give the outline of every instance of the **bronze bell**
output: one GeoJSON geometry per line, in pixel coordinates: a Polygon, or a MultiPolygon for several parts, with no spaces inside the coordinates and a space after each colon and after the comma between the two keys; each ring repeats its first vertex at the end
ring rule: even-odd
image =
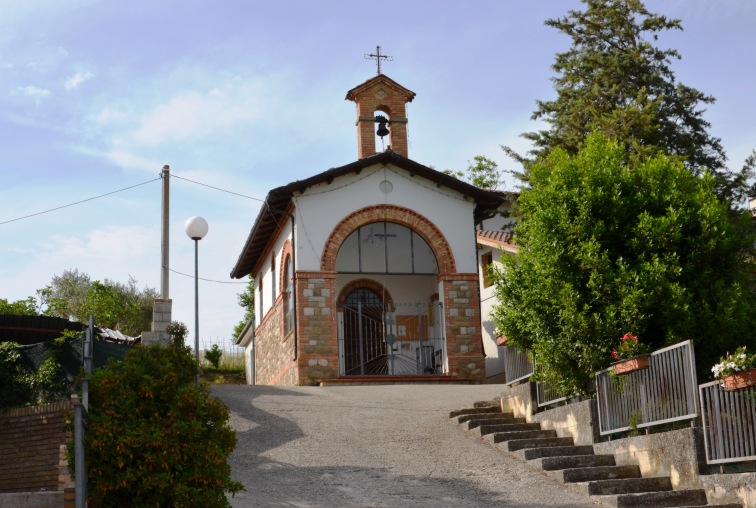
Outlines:
{"type": "Polygon", "coordinates": [[[376,133],[376,134],[382,138],[390,133],[387,127],[387,123],[389,123],[388,119],[381,115],[375,117],[375,122],[379,124],[376,133]]]}

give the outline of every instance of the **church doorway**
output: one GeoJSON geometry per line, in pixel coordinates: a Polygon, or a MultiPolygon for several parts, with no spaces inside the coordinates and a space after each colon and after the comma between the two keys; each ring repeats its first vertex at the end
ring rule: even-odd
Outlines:
{"type": "Polygon", "coordinates": [[[437,302],[428,304],[414,303],[394,303],[370,287],[363,286],[348,291],[338,309],[338,329],[340,376],[402,376],[435,375],[444,373],[446,357],[445,344],[440,323],[440,308],[437,302]]]}
{"type": "Polygon", "coordinates": [[[343,366],[343,375],[379,375],[388,373],[386,359],[388,352],[385,334],[385,318],[384,303],[379,294],[369,288],[359,288],[350,292],[341,307],[339,315],[340,320],[343,366]]]}
{"type": "Polygon", "coordinates": [[[439,264],[433,250],[423,237],[410,227],[389,221],[367,222],[354,230],[343,240],[336,257],[337,319],[339,351],[339,373],[343,376],[407,375],[439,374],[445,372],[446,366],[443,314],[438,297],[440,290],[438,279],[439,264]]]}

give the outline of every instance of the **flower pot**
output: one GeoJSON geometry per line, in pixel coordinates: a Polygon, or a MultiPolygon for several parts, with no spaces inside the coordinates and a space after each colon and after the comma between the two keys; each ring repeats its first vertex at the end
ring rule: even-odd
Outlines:
{"type": "Polygon", "coordinates": [[[649,354],[644,354],[628,359],[619,361],[613,363],[614,373],[617,375],[627,374],[634,371],[646,369],[649,367],[649,354]]]}
{"type": "Polygon", "coordinates": [[[748,370],[737,372],[724,377],[723,381],[726,390],[731,391],[743,389],[754,386],[756,386],[756,368],[751,368],[748,370]]]}

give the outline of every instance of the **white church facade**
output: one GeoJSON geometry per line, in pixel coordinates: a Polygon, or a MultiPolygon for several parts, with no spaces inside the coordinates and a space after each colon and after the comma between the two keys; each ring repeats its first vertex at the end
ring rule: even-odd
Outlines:
{"type": "Polygon", "coordinates": [[[250,382],[273,385],[312,385],[324,380],[357,380],[375,376],[412,377],[431,376],[479,382],[500,371],[495,334],[481,308],[481,296],[490,290],[482,283],[480,231],[484,220],[507,202],[502,194],[480,189],[407,158],[406,105],[416,95],[381,73],[348,92],[347,98],[357,104],[358,160],[269,191],[231,274],[234,279],[252,275],[256,283],[255,316],[238,340],[246,349],[250,382]],[[375,148],[375,125],[389,138],[390,149],[377,154],[375,148]]]}

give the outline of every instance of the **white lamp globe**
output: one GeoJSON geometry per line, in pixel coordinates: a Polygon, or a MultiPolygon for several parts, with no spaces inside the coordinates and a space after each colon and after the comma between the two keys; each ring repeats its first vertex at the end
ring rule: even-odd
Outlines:
{"type": "Polygon", "coordinates": [[[203,218],[198,216],[195,216],[188,219],[185,224],[185,232],[191,239],[196,240],[200,240],[205,237],[209,229],[207,221],[203,218]]]}

